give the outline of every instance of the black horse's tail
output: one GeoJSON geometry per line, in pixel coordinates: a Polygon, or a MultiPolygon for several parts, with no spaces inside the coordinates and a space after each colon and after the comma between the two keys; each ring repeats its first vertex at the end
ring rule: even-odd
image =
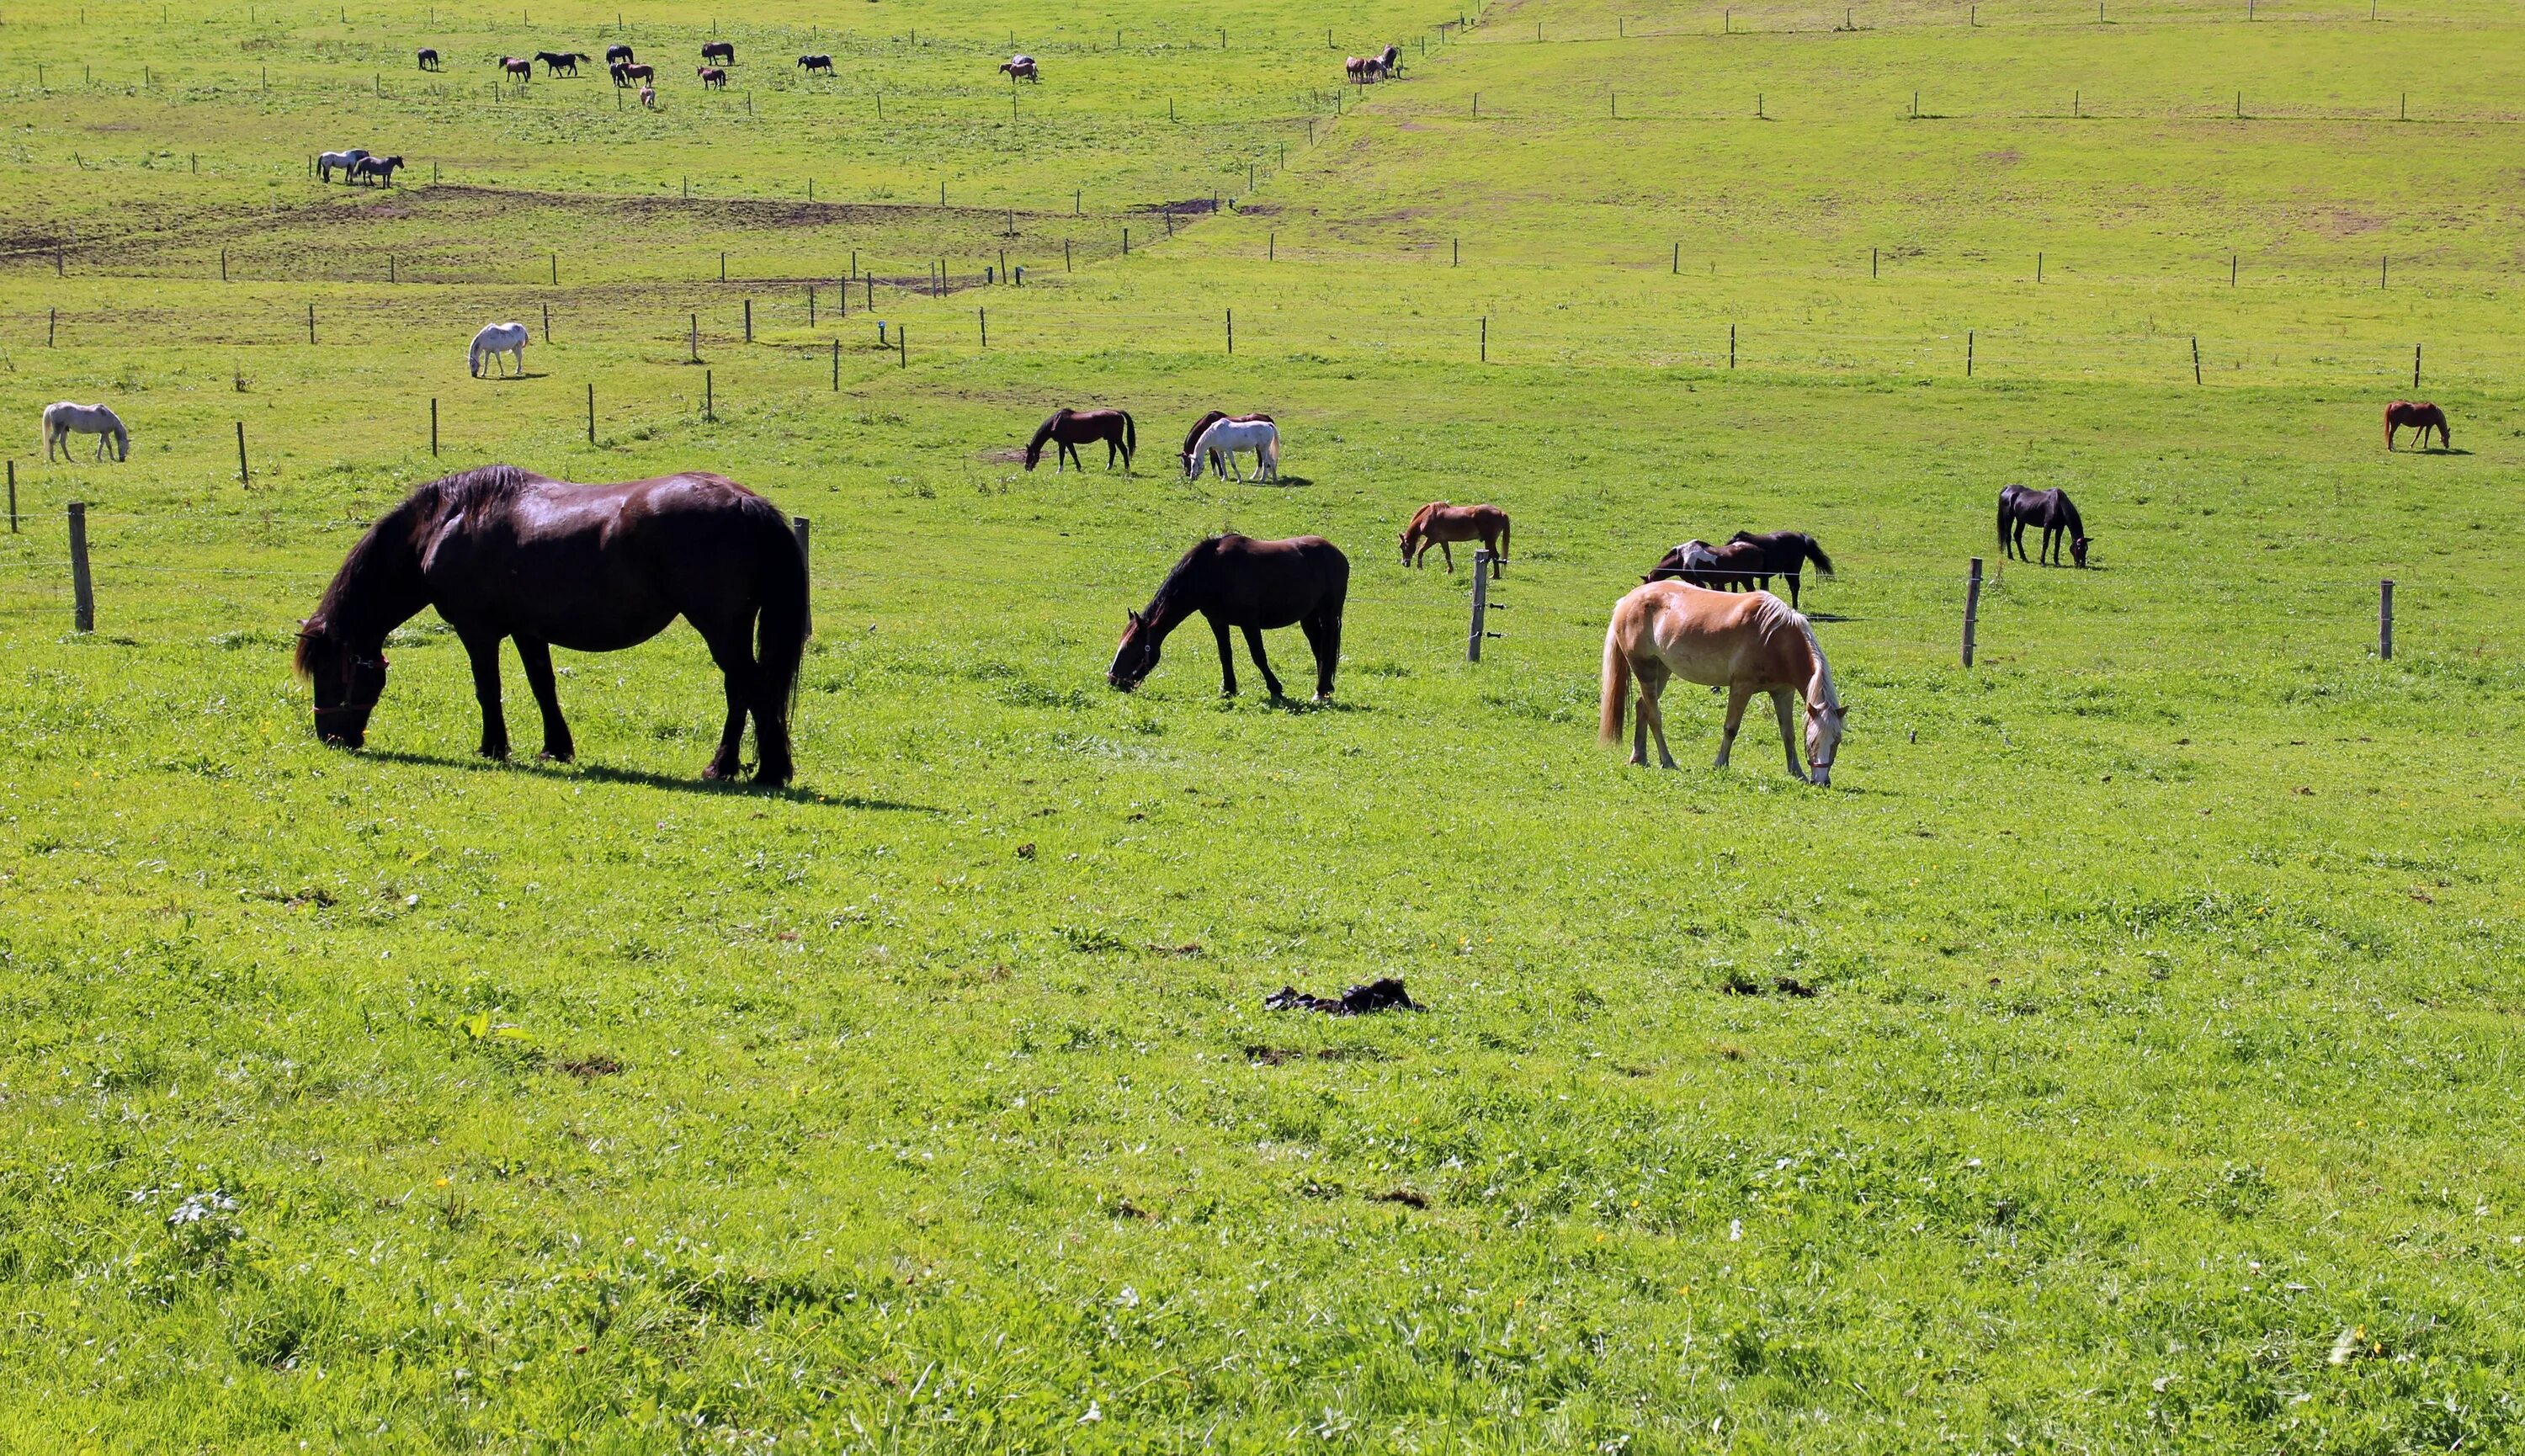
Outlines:
{"type": "Polygon", "coordinates": [[[1811,561],[1821,575],[1828,577],[1834,575],[1835,569],[1827,556],[1811,535],[1801,533],[1797,539],[1805,559],[1811,561]]]}
{"type": "Polygon", "coordinates": [[[810,631],[810,584],[806,551],[776,510],[767,505],[762,515],[766,523],[763,565],[759,576],[761,602],[758,635],[758,663],[767,700],[777,700],[783,726],[792,723],[805,643],[810,631]],[[776,543],[767,537],[776,532],[776,543]]]}
{"type": "Polygon", "coordinates": [[[1124,441],[1123,450],[1126,466],[1136,452],[1136,424],[1129,412],[1121,411],[1124,433],[1124,441]]]}
{"type": "Polygon", "coordinates": [[[2008,543],[2011,498],[2007,491],[2003,489],[1999,502],[1997,521],[1998,543],[2004,554],[2008,543]]]}

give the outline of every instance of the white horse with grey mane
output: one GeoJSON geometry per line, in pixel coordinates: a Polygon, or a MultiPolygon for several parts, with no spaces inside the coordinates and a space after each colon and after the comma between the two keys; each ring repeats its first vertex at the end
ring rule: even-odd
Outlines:
{"type": "Polygon", "coordinates": [[[347,174],[353,171],[357,163],[372,155],[368,149],[355,148],[344,151],[320,153],[318,159],[320,174],[320,181],[328,182],[331,171],[340,170],[347,174]]]}
{"type": "Polygon", "coordinates": [[[65,458],[75,458],[67,443],[67,436],[74,431],[99,435],[96,458],[103,459],[109,439],[115,444],[117,460],[128,460],[129,431],[114,411],[104,404],[81,404],[65,401],[49,405],[42,411],[42,424],[48,461],[52,460],[57,445],[65,458]]]}
{"type": "Polygon", "coordinates": [[[498,369],[497,356],[503,353],[511,354],[515,360],[517,372],[522,375],[522,351],[529,339],[528,329],[522,325],[513,322],[488,325],[478,331],[471,341],[470,353],[470,367],[472,377],[479,377],[486,357],[491,358],[498,369]]]}
{"type": "Polygon", "coordinates": [[[1239,483],[1245,479],[1234,459],[1238,453],[1254,453],[1258,462],[1257,479],[1277,481],[1280,451],[1279,436],[1274,423],[1265,419],[1240,420],[1231,418],[1218,420],[1201,434],[1187,460],[1187,479],[1198,479],[1206,462],[1224,479],[1233,471],[1239,483]]]}

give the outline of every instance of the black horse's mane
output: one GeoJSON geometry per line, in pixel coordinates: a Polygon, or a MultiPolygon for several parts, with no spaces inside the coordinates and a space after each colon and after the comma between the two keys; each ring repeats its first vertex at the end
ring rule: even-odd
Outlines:
{"type": "Polygon", "coordinates": [[[1064,407],[1057,410],[1039,427],[1029,442],[1028,450],[1038,452],[1051,437],[1055,428],[1060,421],[1073,413],[1069,408],[1064,407]]]}
{"type": "Polygon", "coordinates": [[[293,659],[293,670],[303,678],[311,672],[309,656],[312,642],[331,639],[333,626],[347,596],[377,572],[390,567],[389,554],[400,546],[409,550],[418,521],[467,514],[485,505],[509,501],[525,485],[542,477],[514,466],[490,466],[458,473],[415,487],[402,501],[379,517],[351,548],[314,612],[304,623],[293,659]]]}
{"type": "Polygon", "coordinates": [[[1162,581],[1153,595],[1144,616],[1155,620],[1163,607],[1208,558],[1212,556],[1226,536],[1210,535],[1188,548],[1162,581]]]}

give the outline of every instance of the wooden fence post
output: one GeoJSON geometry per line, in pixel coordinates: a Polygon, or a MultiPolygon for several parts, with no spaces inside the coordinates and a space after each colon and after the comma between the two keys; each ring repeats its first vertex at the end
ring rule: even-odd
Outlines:
{"type": "Polygon", "coordinates": [[[753,340],[752,309],[750,296],[743,300],[743,331],[744,341],[750,344],[753,340]]]}
{"type": "Polygon", "coordinates": [[[1968,329],[1967,334],[1967,377],[1971,377],[1974,373],[1975,331],[1968,329]]]}
{"type": "Polygon", "coordinates": [[[1491,574],[1493,555],[1488,549],[1480,549],[1474,553],[1470,625],[1466,653],[1468,662],[1480,662],[1483,641],[1486,635],[1487,588],[1491,574]]]}
{"type": "Polygon", "coordinates": [[[705,370],[705,416],[706,420],[715,422],[715,404],[713,371],[705,370]]]}
{"type": "Polygon", "coordinates": [[[2415,391],[2420,387],[2421,374],[2421,356],[2422,345],[2415,343],[2414,348],[2412,378],[2412,386],[2415,391]]]}
{"type": "Polygon", "coordinates": [[[696,312],[689,316],[689,362],[699,363],[698,344],[698,317],[696,312]]]}
{"type": "Polygon", "coordinates": [[[980,347],[987,349],[987,312],[986,308],[977,307],[977,323],[980,347]]]}
{"type": "Polygon", "coordinates": [[[429,402],[429,443],[431,456],[436,457],[439,452],[438,400],[433,396],[429,402]]]}
{"type": "MultiPolygon", "coordinates": [[[[802,560],[802,564],[807,566],[812,577],[812,561],[810,549],[810,520],[804,517],[793,517],[791,523],[802,560]]],[[[811,583],[806,621],[808,634],[813,635],[812,599],[812,587],[811,583]]]]}
{"type": "Polygon", "coordinates": [[[239,465],[240,486],[250,489],[250,477],[249,473],[245,431],[242,422],[235,422],[235,433],[239,465]]]}
{"type": "Polygon", "coordinates": [[[594,402],[594,388],[591,380],[586,386],[586,427],[588,443],[592,445],[596,444],[596,435],[594,402]]]}
{"type": "Polygon", "coordinates": [[[551,342],[550,308],[548,301],[542,305],[542,328],[543,342],[549,346],[551,342]]]}
{"type": "Polygon", "coordinates": [[[309,341],[312,346],[317,343],[316,306],[311,302],[308,307],[308,330],[309,341]]]}
{"type": "Polygon", "coordinates": [[[838,393],[839,379],[840,345],[838,337],[831,341],[831,390],[838,393]]]}
{"type": "Polygon", "coordinates": [[[2191,338],[2192,360],[2196,385],[2202,384],[2202,363],[2197,335],[2191,338]]]}
{"type": "Polygon", "coordinates": [[[1233,321],[1233,310],[1225,310],[1225,337],[1226,353],[1229,357],[1233,357],[1234,347],[1233,321]]]}
{"type": "Polygon", "coordinates": [[[1731,324],[1728,338],[1728,367],[1732,372],[1737,366],[1737,326],[1731,324]]]}
{"type": "Polygon", "coordinates": [[[1487,316],[1483,316],[1480,323],[1480,362],[1487,364],[1487,316]]]}
{"type": "Polygon", "coordinates": [[[1983,558],[1975,557],[1970,560],[1964,615],[1961,657],[1963,666],[1968,668],[1973,665],[1975,656],[1978,604],[1983,582],[1983,558]]]}
{"type": "Polygon", "coordinates": [[[94,609],[86,531],[86,505],[82,502],[73,502],[68,505],[68,522],[74,601],[74,630],[82,634],[94,630],[94,609]]]}
{"type": "Polygon", "coordinates": [[[2391,578],[2384,578],[2381,583],[2379,630],[2379,651],[2381,660],[2390,661],[2393,655],[2393,613],[2395,581],[2391,578]]]}
{"type": "Polygon", "coordinates": [[[816,326],[816,314],[817,292],[815,285],[809,284],[807,290],[808,323],[811,329],[816,326]]]}
{"type": "Polygon", "coordinates": [[[908,369],[908,327],[899,326],[896,330],[896,339],[898,348],[899,368],[908,369]]]}
{"type": "Polygon", "coordinates": [[[10,530],[12,534],[20,533],[20,523],[15,463],[13,459],[7,462],[7,488],[10,530]]]}

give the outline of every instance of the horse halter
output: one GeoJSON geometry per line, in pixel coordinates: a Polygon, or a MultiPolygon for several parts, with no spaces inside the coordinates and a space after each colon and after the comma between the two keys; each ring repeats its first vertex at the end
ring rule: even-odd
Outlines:
{"type": "MultiPolygon", "coordinates": [[[[389,660],[381,651],[372,657],[363,655],[353,649],[344,646],[341,678],[345,700],[329,708],[318,707],[318,715],[337,713],[373,711],[381,695],[389,660]],[[351,702],[362,669],[375,669],[377,688],[365,702],[351,702]]],[[[301,640],[334,640],[303,629],[299,634],[301,640]]]]}

